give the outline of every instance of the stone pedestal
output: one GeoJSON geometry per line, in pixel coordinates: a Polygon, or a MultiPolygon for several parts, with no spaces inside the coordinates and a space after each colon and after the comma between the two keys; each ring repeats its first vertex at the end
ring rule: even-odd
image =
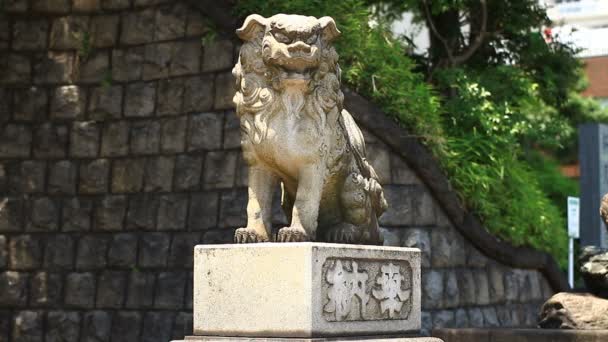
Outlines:
{"type": "MultiPolygon", "coordinates": [[[[200,245],[195,247],[194,266],[194,334],[199,337],[189,337],[186,341],[225,341],[215,336],[245,337],[245,339],[229,339],[235,341],[274,338],[303,341],[318,337],[388,335],[417,333],[421,327],[420,253],[418,249],[407,248],[316,243],[262,243],[258,244],[220,245],[200,245]]],[[[406,341],[403,339],[387,339],[387,341],[406,341]]]]}
{"type": "Polygon", "coordinates": [[[362,342],[443,342],[441,339],[433,337],[377,337],[345,337],[323,338],[258,338],[236,337],[224,337],[202,336],[190,336],[181,341],[172,341],[175,342],[314,342],[337,341],[362,342]]]}

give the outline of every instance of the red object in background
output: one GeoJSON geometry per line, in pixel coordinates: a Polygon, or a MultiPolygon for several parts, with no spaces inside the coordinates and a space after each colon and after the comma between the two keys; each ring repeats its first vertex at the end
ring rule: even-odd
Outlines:
{"type": "Polygon", "coordinates": [[[551,43],[553,39],[552,32],[552,28],[550,27],[546,27],[543,32],[544,34],[545,41],[549,43],[550,41],[551,43]]]}

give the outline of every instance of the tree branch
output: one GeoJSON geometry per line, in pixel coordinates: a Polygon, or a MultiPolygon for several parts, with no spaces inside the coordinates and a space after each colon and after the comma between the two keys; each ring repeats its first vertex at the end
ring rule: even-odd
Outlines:
{"type": "MultiPolygon", "coordinates": [[[[470,58],[481,45],[484,39],[487,34],[487,5],[486,0],[480,0],[482,20],[480,29],[478,34],[473,41],[473,43],[469,45],[466,51],[462,54],[453,58],[452,62],[456,65],[463,63],[470,58]]],[[[470,34],[472,35],[473,31],[471,30],[470,34]]]]}

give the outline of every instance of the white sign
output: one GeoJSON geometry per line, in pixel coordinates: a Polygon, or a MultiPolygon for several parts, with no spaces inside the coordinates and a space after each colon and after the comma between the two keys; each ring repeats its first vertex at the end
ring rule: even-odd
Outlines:
{"type": "Polygon", "coordinates": [[[568,197],[568,233],[569,237],[574,238],[579,238],[579,230],[580,208],[580,202],[579,198],[573,197],[568,197]]]}

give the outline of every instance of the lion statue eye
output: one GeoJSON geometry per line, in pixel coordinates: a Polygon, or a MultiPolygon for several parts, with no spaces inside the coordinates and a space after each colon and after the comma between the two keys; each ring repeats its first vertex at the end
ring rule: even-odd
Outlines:
{"type": "Polygon", "coordinates": [[[315,34],[311,35],[307,40],[306,43],[310,45],[314,44],[316,41],[318,36],[315,34]]]}
{"type": "Polygon", "coordinates": [[[273,33],[276,40],[282,43],[288,43],[292,40],[290,38],[283,34],[279,32],[273,33]]]}

